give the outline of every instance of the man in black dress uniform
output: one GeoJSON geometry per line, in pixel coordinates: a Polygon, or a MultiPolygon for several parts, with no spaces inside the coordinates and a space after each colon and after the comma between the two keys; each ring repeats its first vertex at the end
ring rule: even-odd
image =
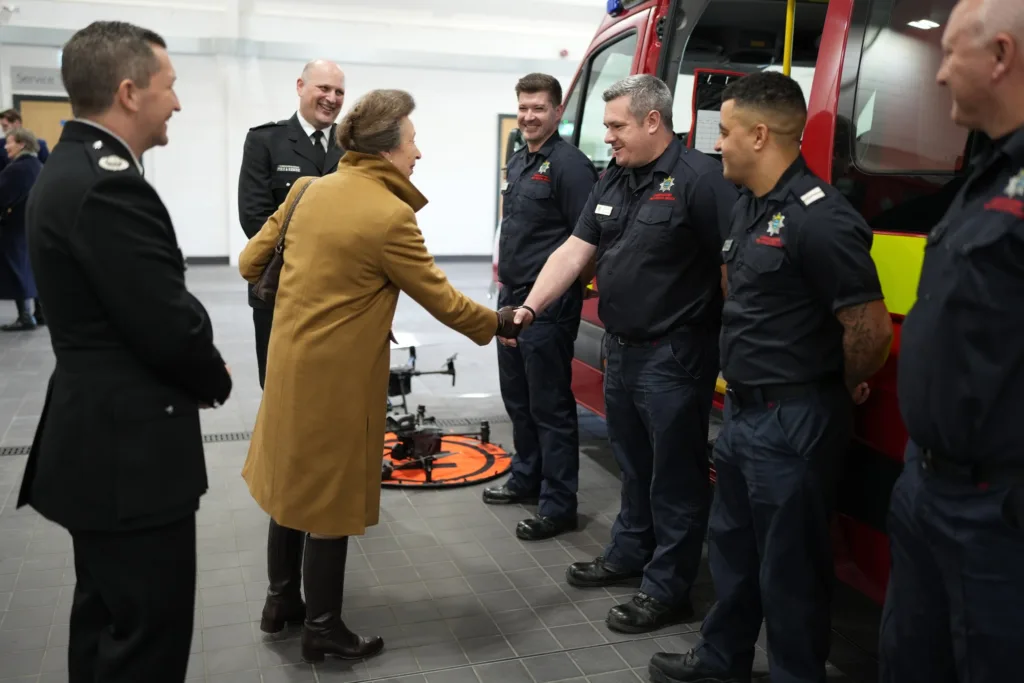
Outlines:
{"type": "MultiPolygon", "coordinates": [[[[345,88],[344,74],[337,64],[322,59],[307,64],[297,82],[299,109],[291,118],[254,127],[247,133],[238,185],[239,219],[245,234],[251,239],[283,202],[295,180],[305,176],[321,176],[335,171],[344,150],[335,141],[335,121],[343,105],[345,88]]],[[[282,527],[271,519],[268,538],[268,592],[261,624],[262,631],[273,633],[282,630],[286,623],[301,623],[306,616],[300,590],[304,534],[282,527]]],[[[272,326],[273,307],[257,298],[250,287],[249,302],[253,312],[260,385],[264,386],[268,345],[272,326]]]]}
{"type": "MultiPolygon", "coordinates": [[[[297,82],[299,110],[288,119],[263,124],[250,129],[246,137],[238,185],[238,211],[241,227],[250,240],[285,199],[294,182],[304,176],[321,176],[335,171],[343,152],[335,139],[335,122],[344,102],[345,76],[337,64],[322,59],[307,64],[297,82]]],[[[253,313],[260,384],[264,385],[267,348],[272,323],[273,307],[255,297],[250,286],[249,301],[253,313]]]]}
{"type": "Polygon", "coordinates": [[[70,683],[180,683],[185,677],[192,637],[196,568],[195,512],[208,486],[198,409],[223,404],[233,387],[230,375],[213,342],[213,329],[204,307],[185,289],[185,266],[167,210],[144,176],[138,160],[147,149],[167,143],[167,121],[180,107],[173,88],[175,75],[162,39],[153,32],[122,22],[96,22],[75,34],[63,49],[62,77],[76,119],[67,123],[28,201],[26,221],[32,265],[47,315],[56,362],[17,504],[28,505],[71,532],[77,580],[70,621],[69,672],[70,683]]]}

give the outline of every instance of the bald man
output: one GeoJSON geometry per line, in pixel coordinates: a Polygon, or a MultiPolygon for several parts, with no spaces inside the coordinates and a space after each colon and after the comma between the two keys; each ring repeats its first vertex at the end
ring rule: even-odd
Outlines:
{"type": "Polygon", "coordinates": [[[951,93],[953,121],[965,128],[982,132],[993,143],[984,155],[974,157],[968,178],[945,215],[928,236],[916,303],[902,324],[898,374],[899,404],[909,437],[903,471],[892,492],[888,524],[892,562],[880,637],[880,683],[998,683],[1022,680],[1018,658],[1024,649],[1024,433],[1019,426],[1024,397],[1024,178],[1024,0],[961,0],[954,8],[942,35],[944,58],[936,80],[951,93]]]}
{"type": "MultiPolygon", "coordinates": [[[[297,81],[298,109],[289,119],[264,124],[250,129],[246,137],[238,187],[239,220],[246,237],[252,238],[285,199],[293,183],[302,176],[321,176],[335,171],[344,150],[335,141],[335,122],[343,106],[345,90],[345,75],[337,64],[324,60],[315,60],[306,65],[297,81]]],[[[268,564],[269,588],[261,624],[262,630],[269,633],[279,632],[288,623],[302,623],[305,613],[300,591],[300,580],[303,534],[280,526],[271,519],[268,543],[268,564]]],[[[253,314],[260,385],[264,385],[268,344],[273,318],[273,306],[256,298],[250,288],[249,301],[253,314]]]]}

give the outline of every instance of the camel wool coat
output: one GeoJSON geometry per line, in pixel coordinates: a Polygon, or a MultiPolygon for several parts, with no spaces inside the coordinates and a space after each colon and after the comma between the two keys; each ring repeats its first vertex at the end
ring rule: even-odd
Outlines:
{"type": "MultiPolygon", "coordinates": [[[[400,291],[405,292],[441,322],[483,346],[496,336],[498,313],[461,294],[449,282],[427,250],[414,215],[427,201],[405,176],[382,157],[348,151],[334,173],[313,180],[296,207],[287,230],[268,352],[264,392],[242,476],[255,500],[279,525],[324,536],[359,535],[378,521],[390,354],[389,334],[400,291]]],[[[287,210],[306,178],[297,181],[285,201],[241,252],[239,270],[245,279],[254,284],[273,254],[287,210]]]]}

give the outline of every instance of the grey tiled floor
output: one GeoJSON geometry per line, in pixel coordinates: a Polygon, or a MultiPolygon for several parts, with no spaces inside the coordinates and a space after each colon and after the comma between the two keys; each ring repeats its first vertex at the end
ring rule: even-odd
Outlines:
{"type": "MultiPolygon", "coordinates": [[[[296,628],[270,638],[257,629],[266,584],[265,555],[267,517],[252,501],[239,475],[248,444],[242,440],[212,443],[206,448],[211,487],[199,510],[199,570],[194,639],[188,675],[190,680],[229,683],[400,681],[404,683],[547,683],[551,682],[634,683],[647,680],[646,665],[653,651],[681,651],[693,644],[699,621],[646,636],[628,637],[610,632],[603,623],[607,609],[630,595],[631,589],[575,590],[564,582],[567,563],[592,558],[606,541],[618,503],[617,473],[610,459],[600,418],[582,416],[581,531],[537,544],[520,544],[511,530],[528,511],[518,507],[492,508],[481,504],[479,487],[429,492],[383,491],[381,524],[351,544],[344,613],[353,630],[383,635],[387,650],[379,657],[352,665],[330,660],[314,667],[301,663],[296,628]]],[[[75,577],[68,534],[30,511],[13,509],[26,456],[0,455],[0,681],[47,683],[66,681],[68,620],[75,577]]],[[[479,348],[437,323],[411,301],[402,299],[394,329],[417,337],[420,369],[437,368],[450,353],[459,352],[457,385],[445,377],[415,379],[410,407],[423,402],[436,417],[480,417],[504,414],[498,395],[494,346],[479,348]]],[[[252,346],[251,314],[234,271],[226,267],[192,267],[189,284],[211,312],[219,345],[237,379],[233,398],[221,410],[204,412],[204,432],[220,434],[250,430],[260,398],[252,346]]],[[[45,330],[32,333],[0,336],[0,449],[30,444],[47,378],[53,363],[45,330]]],[[[836,619],[849,629],[834,638],[832,681],[874,681],[874,665],[856,641],[870,642],[878,615],[856,598],[840,593],[836,619]]],[[[457,287],[484,302],[489,266],[453,263],[445,266],[457,287]]],[[[705,568],[694,596],[699,615],[705,614],[713,596],[705,568]]],[[[493,424],[493,440],[511,447],[508,423],[493,424]]],[[[767,659],[761,649],[758,664],[764,670],[767,659]]]]}

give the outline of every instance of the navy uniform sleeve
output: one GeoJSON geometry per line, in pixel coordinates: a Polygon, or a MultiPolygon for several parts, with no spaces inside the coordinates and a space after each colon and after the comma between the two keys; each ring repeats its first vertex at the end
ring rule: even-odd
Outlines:
{"type": "Polygon", "coordinates": [[[597,220],[595,211],[607,177],[607,172],[601,176],[593,187],[580,213],[572,235],[594,246],[599,244],[601,231],[601,227],[597,220]]]}
{"type": "Polygon", "coordinates": [[[278,208],[274,200],[271,187],[272,171],[270,153],[266,139],[266,131],[258,128],[249,131],[245,140],[238,184],[238,213],[241,226],[247,237],[251,239],[262,227],[267,220],[278,208]]]}
{"type": "Polygon", "coordinates": [[[691,188],[688,202],[692,219],[692,227],[701,241],[718,262],[722,262],[722,246],[730,231],[732,214],[739,198],[739,193],[735,186],[724,178],[720,172],[708,171],[699,176],[691,188]]]}
{"type": "Polygon", "coordinates": [[[166,383],[183,388],[200,404],[224,403],[231,392],[232,380],[214,343],[212,326],[204,307],[187,291],[182,260],[157,194],[141,176],[127,174],[102,178],[84,199],[71,235],[71,248],[103,304],[112,325],[123,337],[127,346],[166,383]]]}
{"type": "Polygon", "coordinates": [[[881,299],[883,295],[876,267],[871,256],[872,232],[860,214],[844,202],[823,202],[809,211],[800,223],[797,237],[799,265],[810,283],[812,290],[833,313],[847,307],[881,299]]]}
{"type": "Polygon", "coordinates": [[[576,225],[597,180],[597,171],[591,162],[586,156],[572,148],[572,153],[564,154],[555,168],[556,172],[554,182],[558,205],[563,216],[570,227],[576,225]]]}

